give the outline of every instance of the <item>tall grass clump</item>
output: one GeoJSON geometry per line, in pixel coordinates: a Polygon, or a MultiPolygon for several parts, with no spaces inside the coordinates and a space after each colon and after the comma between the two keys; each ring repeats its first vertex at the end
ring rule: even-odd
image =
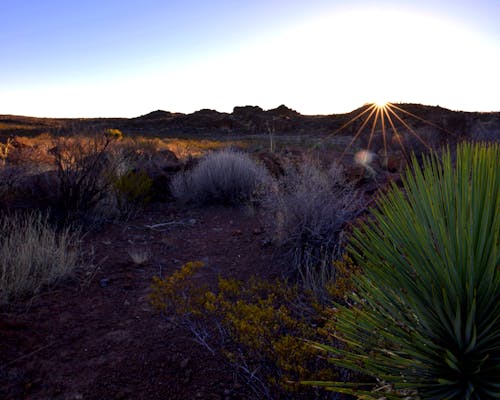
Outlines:
{"type": "Polygon", "coordinates": [[[276,244],[282,249],[290,264],[289,276],[299,277],[306,287],[315,291],[320,290],[334,278],[335,271],[331,263],[340,256],[346,222],[353,220],[362,208],[361,197],[346,179],[341,165],[334,163],[326,168],[311,159],[306,159],[296,165],[288,165],[283,176],[266,198],[265,206],[268,211],[276,244]]]}
{"type": "MultiPolygon", "coordinates": [[[[439,159],[436,155],[425,157],[421,168],[415,161],[403,181],[403,190],[394,187],[378,201],[372,220],[361,224],[354,232],[350,249],[363,272],[355,281],[355,294],[351,296],[351,307],[339,306],[331,327],[346,345],[342,349],[325,346],[319,346],[331,353],[333,364],[351,369],[385,382],[394,389],[386,398],[403,398],[406,389],[415,389],[421,399],[483,400],[500,398],[500,168],[500,144],[466,144],[458,145],[455,159],[448,148],[439,159]]],[[[374,399],[381,396],[353,389],[352,384],[323,382],[330,390],[355,393],[374,399]]]]}
{"type": "Polygon", "coordinates": [[[48,223],[47,218],[39,213],[4,215],[0,217],[0,282],[0,303],[7,302],[22,296],[38,292],[43,286],[54,283],[59,279],[67,275],[78,265],[80,260],[79,249],[79,235],[71,232],[68,228],[56,232],[48,223]]]}
{"type": "Polygon", "coordinates": [[[178,174],[172,179],[171,186],[172,194],[181,201],[200,205],[205,204],[214,204],[231,205],[240,204],[252,199],[261,185],[265,184],[270,178],[266,169],[255,161],[247,154],[231,149],[223,149],[223,150],[211,152],[202,159],[192,170],[178,174]]]}

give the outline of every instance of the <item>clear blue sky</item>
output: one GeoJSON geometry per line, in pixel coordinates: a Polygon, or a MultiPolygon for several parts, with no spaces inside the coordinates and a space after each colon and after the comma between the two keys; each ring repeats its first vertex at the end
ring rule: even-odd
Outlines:
{"type": "Polygon", "coordinates": [[[269,108],[284,104],[306,114],[347,112],[369,101],[416,102],[470,111],[500,111],[500,0],[343,1],[307,0],[200,1],[190,0],[155,1],[105,0],[68,1],[40,0],[0,0],[0,113],[54,117],[135,116],[159,109],[189,113],[204,107],[230,112],[234,106],[251,104],[269,108]]]}

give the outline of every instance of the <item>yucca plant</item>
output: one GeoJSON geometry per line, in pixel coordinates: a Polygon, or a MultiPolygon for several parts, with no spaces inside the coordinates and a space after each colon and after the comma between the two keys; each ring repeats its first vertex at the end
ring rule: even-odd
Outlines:
{"type": "MultiPolygon", "coordinates": [[[[333,363],[386,383],[394,389],[381,398],[465,399],[500,399],[500,258],[499,245],[500,223],[500,144],[458,144],[455,160],[448,148],[440,157],[432,155],[424,159],[422,169],[414,159],[411,170],[407,171],[402,190],[394,186],[378,202],[372,219],[360,225],[353,233],[350,251],[365,273],[355,281],[356,293],[351,296],[351,306],[339,306],[332,328],[335,336],[342,340],[343,348],[317,345],[329,352],[333,363]],[[409,396],[406,389],[415,389],[414,397],[409,396]]],[[[354,394],[366,399],[380,399],[367,385],[338,382],[309,382],[339,392],[354,394]]]]}

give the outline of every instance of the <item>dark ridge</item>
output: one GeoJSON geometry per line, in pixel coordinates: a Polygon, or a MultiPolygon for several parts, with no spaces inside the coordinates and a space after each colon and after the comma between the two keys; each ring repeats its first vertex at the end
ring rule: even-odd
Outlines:
{"type": "MultiPolygon", "coordinates": [[[[324,115],[304,115],[284,105],[266,111],[256,105],[236,106],[230,114],[210,109],[202,109],[189,114],[177,113],[159,110],[133,118],[39,118],[9,115],[0,115],[0,136],[17,135],[33,136],[42,133],[61,134],[96,131],[108,128],[117,128],[127,135],[175,136],[180,134],[193,135],[236,135],[259,134],[318,135],[354,135],[369,114],[365,114],[356,119],[372,104],[366,104],[348,113],[324,115]]],[[[489,113],[454,111],[442,107],[408,103],[395,103],[390,106],[400,117],[403,122],[395,119],[395,123],[403,130],[408,129],[406,125],[413,129],[434,129],[452,132],[459,138],[463,135],[474,134],[484,137],[497,139],[500,134],[500,112],[489,113]]]]}
{"type": "Polygon", "coordinates": [[[166,111],[161,110],[157,110],[138,117],[132,118],[132,120],[158,120],[169,119],[175,116],[184,115],[181,113],[173,113],[166,111]]]}

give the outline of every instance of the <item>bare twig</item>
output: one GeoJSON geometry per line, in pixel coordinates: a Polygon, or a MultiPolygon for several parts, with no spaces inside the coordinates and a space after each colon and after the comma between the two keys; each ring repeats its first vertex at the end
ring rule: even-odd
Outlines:
{"type": "Polygon", "coordinates": [[[196,221],[192,219],[188,219],[190,220],[171,221],[165,222],[149,225],[144,225],[144,228],[150,229],[158,231],[164,231],[173,226],[190,226],[195,225],[196,221]],[[161,229],[161,228],[165,228],[166,229],[161,229]]]}
{"type": "Polygon", "coordinates": [[[41,351],[53,346],[56,343],[52,343],[47,345],[46,345],[39,348],[29,353],[28,353],[16,358],[17,359],[12,360],[5,364],[5,366],[9,366],[21,360],[29,357],[36,354],[36,353],[41,352],[41,351]]]}

